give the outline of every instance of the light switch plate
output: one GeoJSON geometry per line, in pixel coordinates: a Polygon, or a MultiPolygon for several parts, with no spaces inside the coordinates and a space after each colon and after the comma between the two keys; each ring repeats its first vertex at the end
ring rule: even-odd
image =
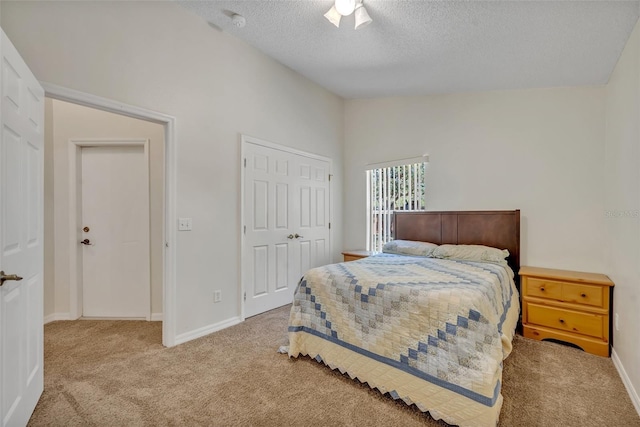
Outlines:
{"type": "Polygon", "coordinates": [[[192,218],[179,218],[178,230],[181,231],[191,231],[192,229],[192,218]]]}

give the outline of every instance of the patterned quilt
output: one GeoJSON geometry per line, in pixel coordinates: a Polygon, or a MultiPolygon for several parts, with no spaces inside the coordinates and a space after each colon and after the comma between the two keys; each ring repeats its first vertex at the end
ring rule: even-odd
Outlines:
{"type": "Polygon", "coordinates": [[[431,413],[434,418],[461,425],[496,425],[502,399],[500,392],[503,360],[511,352],[511,343],[519,311],[518,298],[511,269],[497,264],[381,254],[354,262],[335,264],[313,269],[306,273],[296,291],[289,321],[289,356],[310,355],[379,389],[431,413]]]}

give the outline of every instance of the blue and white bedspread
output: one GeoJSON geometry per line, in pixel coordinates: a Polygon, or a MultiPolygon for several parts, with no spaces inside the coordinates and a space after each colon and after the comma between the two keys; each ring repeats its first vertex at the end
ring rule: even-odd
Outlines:
{"type": "Polygon", "coordinates": [[[519,312],[518,296],[511,269],[497,264],[381,254],[354,262],[335,264],[313,269],[306,273],[296,290],[289,323],[289,356],[308,355],[381,391],[431,413],[434,418],[462,426],[496,426],[502,402],[501,394],[502,362],[511,351],[511,344],[519,312]]]}

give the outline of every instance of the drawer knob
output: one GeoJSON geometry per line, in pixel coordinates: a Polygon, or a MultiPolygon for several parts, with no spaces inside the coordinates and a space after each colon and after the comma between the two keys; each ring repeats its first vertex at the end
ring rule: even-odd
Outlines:
{"type": "Polygon", "coordinates": [[[584,293],[582,293],[581,296],[582,298],[586,298],[587,295],[584,293]]]}
{"type": "Polygon", "coordinates": [[[545,290],[545,288],[544,287],[540,287],[540,291],[544,292],[545,290]]]}
{"type": "Polygon", "coordinates": [[[564,319],[559,319],[559,322],[563,324],[565,323],[564,319]]]}

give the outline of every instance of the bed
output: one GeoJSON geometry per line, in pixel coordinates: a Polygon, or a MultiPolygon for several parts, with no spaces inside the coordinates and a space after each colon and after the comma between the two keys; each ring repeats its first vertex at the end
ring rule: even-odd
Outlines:
{"type": "Polygon", "coordinates": [[[383,254],[348,263],[334,264],[309,270],[301,280],[295,294],[289,321],[289,357],[307,355],[378,390],[430,414],[434,418],[459,426],[496,426],[501,406],[502,361],[509,355],[519,313],[519,299],[513,272],[518,271],[520,250],[520,211],[395,212],[394,239],[460,245],[482,245],[509,250],[508,266],[497,263],[383,254]]]}

